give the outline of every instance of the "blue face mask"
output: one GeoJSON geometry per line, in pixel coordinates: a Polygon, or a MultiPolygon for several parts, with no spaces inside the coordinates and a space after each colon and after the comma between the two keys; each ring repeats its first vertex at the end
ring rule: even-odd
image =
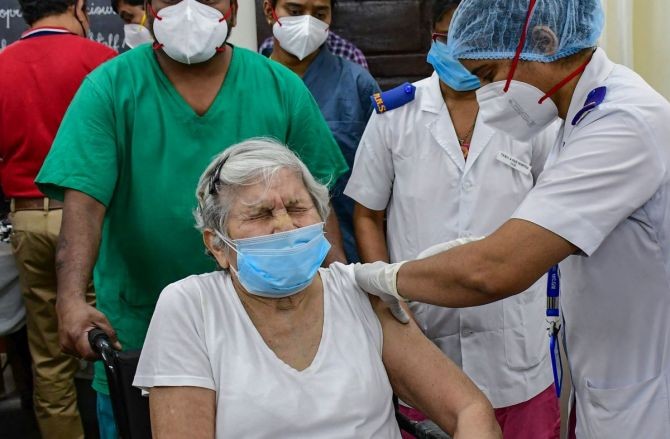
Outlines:
{"type": "Polygon", "coordinates": [[[446,44],[439,42],[433,42],[427,58],[428,63],[432,65],[437,73],[441,81],[442,81],[454,90],[462,92],[475,90],[481,87],[481,83],[479,79],[468,71],[450,52],[446,44]]]}
{"type": "Polygon", "coordinates": [[[231,241],[217,232],[218,236],[237,253],[237,271],[231,266],[242,286],[250,293],[258,296],[270,298],[279,298],[291,296],[301,291],[310,285],[331,247],[323,232],[324,223],[313,225],[293,230],[269,235],[231,241]]]}

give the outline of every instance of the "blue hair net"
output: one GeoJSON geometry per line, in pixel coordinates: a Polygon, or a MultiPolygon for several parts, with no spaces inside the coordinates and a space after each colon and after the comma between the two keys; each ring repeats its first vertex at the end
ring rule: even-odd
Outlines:
{"type": "MultiPolygon", "coordinates": [[[[448,45],[454,56],[459,59],[513,59],[519,43],[531,0],[463,0],[457,10],[450,25],[448,45]]],[[[604,14],[600,0],[537,0],[528,27],[526,41],[519,59],[530,61],[551,62],[574,54],[583,49],[595,47],[604,27],[604,14]]]]}

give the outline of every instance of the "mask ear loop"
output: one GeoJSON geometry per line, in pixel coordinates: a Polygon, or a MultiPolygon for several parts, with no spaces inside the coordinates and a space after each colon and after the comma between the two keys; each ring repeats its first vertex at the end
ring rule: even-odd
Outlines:
{"type": "Polygon", "coordinates": [[[557,84],[544,95],[537,103],[542,104],[544,101],[552,96],[573,79],[580,74],[584,72],[591,60],[590,56],[580,67],[564,79],[557,84]]]}
{"type": "MultiPolygon", "coordinates": [[[[234,243],[233,242],[218,231],[216,231],[216,233],[221,240],[239,257],[239,253],[235,247],[234,243]]],[[[229,267],[228,267],[235,275],[238,279],[239,281],[239,273],[237,269],[229,262],[229,267]]]]}
{"type": "MultiPolygon", "coordinates": [[[[229,8],[225,15],[219,20],[219,23],[226,21],[232,14],[232,8],[229,8]]],[[[224,41],[224,44],[216,49],[216,52],[219,53],[225,52],[226,48],[225,43],[224,41]]]]}
{"type": "Polygon", "coordinates": [[[534,8],[536,4],[536,0],[530,0],[529,7],[527,13],[525,22],[517,49],[511,65],[506,84],[504,88],[505,94],[509,90],[511,83],[519,62],[521,54],[527,38],[527,33],[534,8]]]}
{"type": "MultiPolygon", "coordinates": [[[[529,27],[532,14],[536,5],[536,0],[530,0],[529,6],[525,22],[520,39],[519,44],[516,50],[504,89],[504,93],[508,92],[516,70],[520,61],[520,57],[527,38],[527,32],[529,27]]],[[[590,62],[591,58],[589,58],[577,69],[550,89],[538,102],[540,105],[552,96],[573,79],[580,74],[583,73],[590,62]]]]}
{"type": "Polygon", "coordinates": [[[275,9],[273,7],[272,12],[272,16],[274,20],[278,23],[280,27],[283,26],[276,13],[275,9]]]}
{"type": "MultiPolygon", "coordinates": [[[[158,15],[158,14],[153,7],[150,0],[145,3],[147,4],[147,8],[155,19],[161,21],[163,18],[158,15]]],[[[153,50],[158,50],[163,47],[163,44],[158,42],[159,41],[154,41],[153,45],[152,46],[153,50]]],[[[145,18],[146,16],[146,11],[145,13],[145,18]]]]}
{"type": "Polygon", "coordinates": [[[239,253],[235,246],[234,242],[232,241],[217,230],[215,230],[216,235],[233,251],[239,256],[239,253]]]}

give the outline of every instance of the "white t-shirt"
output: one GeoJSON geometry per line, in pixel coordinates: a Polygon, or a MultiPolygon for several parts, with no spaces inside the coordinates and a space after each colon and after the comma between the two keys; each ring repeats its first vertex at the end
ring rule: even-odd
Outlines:
{"type": "Polygon", "coordinates": [[[392,391],[382,360],[382,333],[381,326],[365,294],[355,284],[352,266],[335,264],[320,271],[324,287],[324,324],[321,342],[312,364],[304,371],[297,371],[279,359],[265,343],[246,312],[232,284],[230,276],[224,271],[190,277],[168,286],[161,294],[149,328],[133,385],[147,390],[156,386],[193,386],[215,390],[217,395],[216,438],[272,439],[355,438],[400,438],[392,404],[392,391]]]}
{"type": "MultiPolygon", "coordinates": [[[[474,129],[468,160],[464,159],[451,119],[440,90],[439,77],[435,74],[417,83],[415,100],[392,111],[372,115],[358,148],[354,168],[344,193],[369,209],[388,211],[387,241],[391,262],[413,259],[422,251],[435,244],[459,238],[488,235],[506,222],[533,186],[557,137],[558,123],[530,142],[519,142],[478,120],[474,129]]],[[[460,309],[452,309],[417,303],[410,306],[424,332],[445,354],[462,367],[497,408],[514,405],[528,400],[545,390],[553,382],[546,330],[546,278],[542,278],[523,294],[483,306],[460,309]]]]}
{"type": "Polygon", "coordinates": [[[609,60],[603,50],[598,49],[578,83],[566,119],[562,141],[557,144],[543,173],[514,216],[532,222],[561,236],[579,248],[582,252],[561,262],[561,301],[568,358],[576,397],[577,435],[578,439],[625,438],[670,438],[670,245],[670,104],[634,72],[609,60]],[[578,117],[591,91],[606,86],[605,100],[583,118],[578,117]]]}

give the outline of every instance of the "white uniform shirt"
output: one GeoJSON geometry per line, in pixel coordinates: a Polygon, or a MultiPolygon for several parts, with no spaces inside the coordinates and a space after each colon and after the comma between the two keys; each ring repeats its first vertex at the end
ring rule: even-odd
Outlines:
{"type": "Polygon", "coordinates": [[[321,342],[312,364],[306,369],[299,372],[280,360],[265,343],[246,312],[226,272],[218,272],[190,277],[168,286],[161,295],[151,322],[133,385],[146,389],[157,386],[196,386],[216,391],[216,438],[221,439],[233,438],[256,439],[303,439],[326,438],[374,439],[401,438],[392,405],[392,390],[381,358],[382,344],[382,329],[366,295],[355,284],[352,267],[334,263],[329,269],[320,270],[324,287],[324,324],[321,342]]]}
{"type": "Polygon", "coordinates": [[[579,82],[566,119],[562,142],[557,143],[552,154],[553,159],[515,215],[552,231],[577,246],[583,253],[562,261],[561,303],[565,321],[567,351],[576,395],[577,435],[578,439],[627,438],[668,438],[670,432],[670,269],[670,104],[632,71],[609,61],[604,51],[598,49],[579,82]],[[571,123],[591,90],[607,86],[606,100],[575,126],[571,123]]]}
{"type": "MultiPolygon", "coordinates": [[[[387,210],[387,242],[392,262],[413,259],[423,250],[435,244],[462,237],[489,235],[508,219],[532,187],[556,138],[557,127],[553,127],[532,142],[518,142],[488,127],[480,119],[476,125],[467,162],[463,156],[451,119],[441,94],[438,75],[434,75],[418,82],[415,100],[401,107],[382,114],[373,114],[359,146],[352,174],[344,193],[366,207],[375,210],[387,210]],[[517,159],[522,165],[512,167],[509,158],[517,159]]],[[[458,310],[413,303],[412,308],[426,335],[433,341],[470,376],[496,407],[504,407],[527,401],[547,388],[552,381],[545,322],[546,304],[546,281],[544,277],[525,293],[493,304],[458,310]]]]}

